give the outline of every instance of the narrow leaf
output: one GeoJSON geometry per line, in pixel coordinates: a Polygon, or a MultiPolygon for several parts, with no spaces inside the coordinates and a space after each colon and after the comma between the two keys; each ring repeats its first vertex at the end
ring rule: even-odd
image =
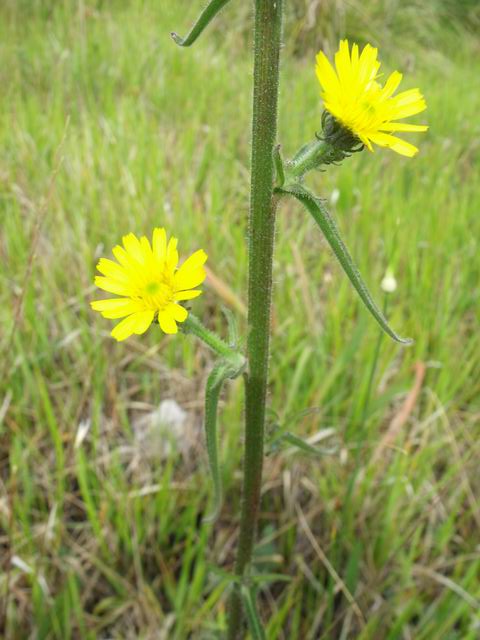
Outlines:
{"type": "Polygon", "coordinates": [[[239,340],[237,323],[236,318],[232,311],[228,308],[222,305],[222,311],[227,321],[228,331],[228,340],[229,346],[233,349],[237,349],[239,340]]]}
{"type": "Polygon", "coordinates": [[[290,432],[287,432],[282,435],[281,439],[304,452],[312,454],[318,456],[328,455],[332,455],[336,453],[336,449],[334,448],[324,449],[316,447],[310,444],[301,438],[290,432]]]}
{"type": "Polygon", "coordinates": [[[181,38],[177,33],[173,32],[170,34],[177,45],[184,47],[188,47],[192,45],[222,8],[230,1],[228,0],[211,0],[200,15],[189,33],[185,38],[181,38]]]}
{"type": "Polygon", "coordinates": [[[249,576],[249,579],[252,584],[259,585],[270,583],[279,582],[291,582],[293,577],[282,574],[272,573],[260,573],[258,574],[249,576]]]}
{"type": "Polygon", "coordinates": [[[241,585],[241,595],[250,633],[251,633],[253,640],[266,640],[266,635],[261,621],[257,611],[255,599],[255,594],[252,589],[245,585],[241,585]]]}
{"type": "Polygon", "coordinates": [[[236,574],[227,571],[215,565],[208,565],[209,571],[213,574],[226,581],[233,584],[240,585],[242,578],[236,574]]]}
{"type": "Polygon", "coordinates": [[[225,362],[221,361],[214,366],[209,376],[207,382],[205,396],[205,422],[206,444],[209,463],[211,473],[214,487],[214,509],[212,513],[204,518],[204,522],[210,522],[216,519],[220,510],[222,501],[222,490],[221,475],[218,454],[217,429],[217,413],[219,397],[223,383],[229,376],[231,372],[229,366],[225,362]]]}
{"type": "Polygon", "coordinates": [[[413,340],[400,337],[389,325],[381,310],[375,303],[342,238],[335,222],[325,207],[322,201],[300,184],[293,184],[276,190],[277,192],[294,196],[309,212],[318,224],[349,279],[366,307],[387,335],[397,342],[404,344],[411,344],[413,340]]]}

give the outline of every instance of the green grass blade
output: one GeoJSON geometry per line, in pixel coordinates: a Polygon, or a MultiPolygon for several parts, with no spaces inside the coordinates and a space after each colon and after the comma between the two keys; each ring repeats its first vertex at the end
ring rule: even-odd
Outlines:
{"type": "Polygon", "coordinates": [[[242,601],[250,632],[252,636],[253,640],[266,640],[266,635],[261,621],[256,607],[255,596],[252,589],[242,584],[241,591],[242,601]]]}
{"type": "Polygon", "coordinates": [[[296,184],[277,189],[277,192],[294,196],[307,209],[319,226],[346,274],[366,307],[386,334],[397,342],[404,344],[411,344],[412,340],[400,336],[391,328],[382,312],[373,299],[341,236],[336,224],[321,200],[300,184],[296,184]]]}
{"type": "Polygon", "coordinates": [[[202,12],[189,33],[185,38],[181,38],[177,33],[172,32],[171,35],[176,44],[183,47],[187,47],[192,45],[222,8],[230,1],[228,0],[212,0],[202,12]]]}

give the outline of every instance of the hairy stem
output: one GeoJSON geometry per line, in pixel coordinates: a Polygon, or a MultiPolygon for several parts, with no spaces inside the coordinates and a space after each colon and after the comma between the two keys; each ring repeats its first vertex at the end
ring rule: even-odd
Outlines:
{"type": "Polygon", "coordinates": [[[294,159],[289,164],[287,168],[287,173],[288,175],[296,178],[301,177],[307,172],[322,165],[325,159],[331,154],[332,150],[331,145],[322,140],[315,140],[301,149],[294,159]]]}
{"type": "Polygon", "coordinates": [[[205,327],[196,316],[195,317],[191,312],[185,321],[181,326],[181,330],[185,333],[194,335],[204,342],[208,346],[218,355],[235,368],[241,369],[245,361],[244,356],[228,345],[217,335],[205,327]]]}
{"type": "MultiPolygon", "coordinates": [[[[246,380],[245,446],[243,474],[242,509],[235,571],[241,578],[251,560],[255,537],[260,498],[263,462],[265,412],[267,390],[274,237],[277,197],[273,195],[273,157],[276,134],[280,43],[283,8],[283,0],[255,0],[254,75],[251,182],[251,199],[249,223],[248,328],[249,332],[247,345],[248,373],[246,380]]],[[[229,616],[228,640],[236,640],[244,636],[240,590],[236,587],[232,594],[229,616]]]]}

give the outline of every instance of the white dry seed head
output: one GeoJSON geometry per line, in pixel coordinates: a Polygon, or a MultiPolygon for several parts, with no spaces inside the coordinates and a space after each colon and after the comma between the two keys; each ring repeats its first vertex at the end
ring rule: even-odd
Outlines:
{"type": "Polygon", "coordinates": [[[397,282],[395,278],[391,269],[387,269],[384,277],[381,282],[381,286],[382,290],[386,293],[394,293],[397,288],[397,282]]]}

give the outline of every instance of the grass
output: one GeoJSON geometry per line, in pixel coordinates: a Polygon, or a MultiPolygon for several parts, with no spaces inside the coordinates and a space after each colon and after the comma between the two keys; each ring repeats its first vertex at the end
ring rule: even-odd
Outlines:
{"type": "MultiPolygon", "coordinates": [[[[233,305],[240,318],[245,296],[251,64],[248,45],[213,28],[193,50],[181,51],[169,41],[169,30],[185,31],[197,11],[159,2],[5,2],[0,11],[1,84],[0,163],[2,375],[0,385],[0,510],[2,558],[0,592],[3,637],[55,639],[134,638],[218,638],[224,628],[228,577],[213,566],[231,569],[238,511],[242,388],[239,380],[231,385],[222,410],[222,451],[226,501],[216,525],[201,524],[211,496],[201,430],[203,386],[211,364],[210,354],[187,338],[163,339],[157,331],[119,345],[109,338],[110,323],[90,313],[95,263],[126,231],[147,232],[157,223],[169,227],[180,239],[182,253],[204,246],[213,273],[232,290],[228,295],[211,285],[194,310],[210,324],[223,331],[220,301],[233,305]],[[174,398],[187,413],[185,433],[166,450],[161,436],[141,426],[162,400],[174,398]]],[[[405,84],[422,87],[428,101],[429,133],[422,138],[419,158],[409,162],[386,152],[360,154],[337,169],[308,179],[321,195],[334,200],[333,211],[377,299],[381,300],[380,279],[390,265],[399,285],[387,302],[393,326],[416,341],[405,350],[380,337],[313,225],[295,203],[284,203],[279,218],[275,271],[275,315],[271,369],[271,421],[300,435],[320,438],[333,428],[340,449],[333,455],[314,459],[286,449],[270,453],[267,468],[256,570],[288,576],[261,589],[261,613],[270,639],[475,640],[480,628],[480,572],[478,495],[480,340],[478,332],[479,145],[480,71],[478,43],[446,32],[443,50],[410,49],[390,59],[387,43],[378,38],[389,67],[407,69],[405,84]]],[[[319,128],[320,108],[311,58],[292,58],[287,49],[283,59],[280,140],[288,157],[319,128]]]]}

